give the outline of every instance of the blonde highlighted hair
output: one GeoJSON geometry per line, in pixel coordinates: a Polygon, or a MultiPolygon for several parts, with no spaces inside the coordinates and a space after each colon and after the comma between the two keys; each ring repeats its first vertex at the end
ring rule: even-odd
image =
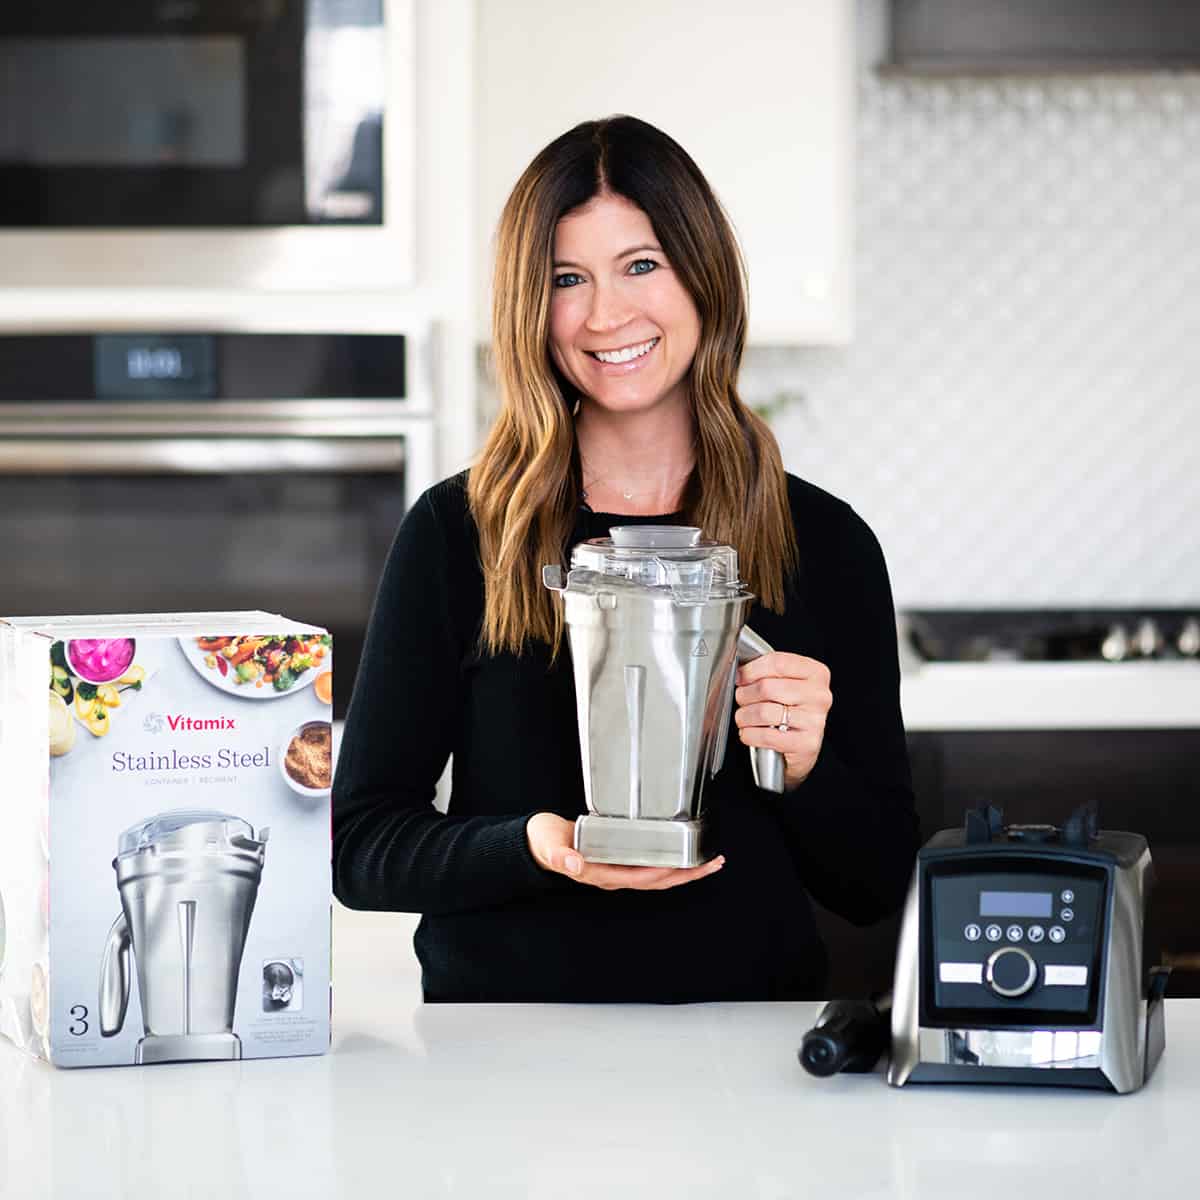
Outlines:
{"type": "Polygon", "coordinates": [[[627,115],[577,125],[544,148],[520,177],[503,210],[497,234],[493,308],[493,358],[501,399],[500,411],[468,480],[468,500],[477,531],[486,592],[481,642],[485,651],[520,653],[530,639],[546,641],[557,655],[564,634],[561,604],[541,583],[541,565],[565,562],[580,503],[581,481],[574,426],[575,392],[552,363],[548,349],[555,229],[559,220],[603,192],[618,194],[644,210],[669,262],[696,306],[701,332],[688,379],[696,429],[695,467],[683,495],[687,519],[711,538],[737,548],[742,577],[767,609],[783,612],[785,578],[796,566],[797,552],[782,457],[768,425],[741,402],[735,386],[746,337],[746,275],[733,230],[706,180],[684,149],[657,128],[627,115]]]}

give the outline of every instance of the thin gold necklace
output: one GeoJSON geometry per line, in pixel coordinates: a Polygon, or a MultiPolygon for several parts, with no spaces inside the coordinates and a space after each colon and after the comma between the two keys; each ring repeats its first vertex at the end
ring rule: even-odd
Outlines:
{"type": "MultiPolygon", "coordinates": [[[[580,495],[582,500],[587,500],[591,489],[601,484],[607,484],[613,479],[612,475],[605,477],[595,477],[589,482],[584,480],[580,495]]],[[[616,485],[622,496],[627,502],[642,496],[651,494],[656,488],[649,488],[638,491],[620,485],[616,485]]],[[[673,484],[687,478],[694,471],[694,464],[681,473],[667,479],[665,485],[673,484]]],[[[581,459],[581,474],[587,463],[581,459]]]]}

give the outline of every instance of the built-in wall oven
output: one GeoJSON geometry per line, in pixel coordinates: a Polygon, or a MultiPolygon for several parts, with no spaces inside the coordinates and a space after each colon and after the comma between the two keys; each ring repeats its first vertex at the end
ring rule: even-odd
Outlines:
{"type": "Polygon", "coordinates": [[[335,718],[344,715],[381,567],[405,507],[434,479],[434,422],[428,398],[409,386],[413,353],[402,335],[256,334],[148,334],[124,333],[0,336],[0,615],[263,609],[326,625],[335,637],[335,718]]]}
{"type": "Polygon", "coordinates": [[[353,287],[402,282],[407,275],[411,130],[410,0],[123,0],[120,4],[64,0],[54,4],[3,5],[0,15],[0,283],[27,285],[177,284],[186,286],[353,287]]]}

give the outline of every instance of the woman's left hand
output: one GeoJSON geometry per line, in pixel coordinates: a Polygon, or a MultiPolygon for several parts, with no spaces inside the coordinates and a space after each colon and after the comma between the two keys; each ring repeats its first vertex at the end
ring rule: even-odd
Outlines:
{"type": "Polygon", "coordinates": [[[807,777],[816,762],[824,737],[826,718],[832,703],[829,668],[815,659],[791,653],[774,651],[744,664],[737,670],[735,695],[737,706],[734,717],[742,743],[752,747],[766,747],[783,752],[785,764],[784,784],[787,789],[794,788],[807,777]]]}

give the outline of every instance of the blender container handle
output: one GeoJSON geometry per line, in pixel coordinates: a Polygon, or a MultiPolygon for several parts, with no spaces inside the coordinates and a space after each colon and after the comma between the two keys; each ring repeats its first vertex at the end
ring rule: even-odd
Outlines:
{"type": "MultiPolygon", "coordinates": [[[[751,751],[752,772],[756,786],[764,790],[780,794],[784,793],[784,756],[778,751],[763,747],[753,747],[751,751]]],[[[737,660],[739,664],[751,661],[773,651],[773,647],[746,625],[739,632],[737,647],[737,660]]]]}
{"type": "Polygon", "coordinates": [[[130,993],[131,975],[131,937],[124,911],[116,919],[110,929],[106,942],[101,965],[99,992],[99,1010],[100,1030],[102,1037],[110,1037],[120,1032],[125,1018],[130,993]]]}

